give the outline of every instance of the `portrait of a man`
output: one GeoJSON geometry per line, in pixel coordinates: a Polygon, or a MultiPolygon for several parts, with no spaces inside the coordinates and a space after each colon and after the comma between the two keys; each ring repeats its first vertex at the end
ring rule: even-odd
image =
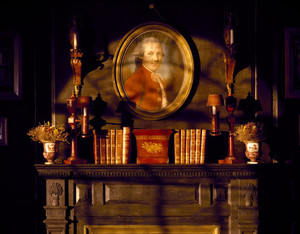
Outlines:
{"type": "Polygon", "coordinates": [[[155,110],[163,108],[167,106],[168,102],[165,89],[165,85],[161,76],[157,73],[157,71],[161,65],[163,58],[163,50],[161,44],[159,40],[153,37],[149,37],[143,39],[137,46],[133,52],[133,56],[135,56],[136,70],[125,82],[125,90],[129,98],[134,102],[141,108],[148,110],[155,110]]]}
{"type": "Polygon", "coordinates": [[[174,29],[167,25],[158,23],[160,24],[146,24],[140,25],[133,29],[123,37],[116,51],[114,62],[114,72],[113,76],[115,88],[119,97],[124,101],[131,112],[139,117],[147,119],[160,119],[170,115],[180,108],[187,98],[190,92],[193,82],[193,58],[188,44],[181,34],[174,29]]]}

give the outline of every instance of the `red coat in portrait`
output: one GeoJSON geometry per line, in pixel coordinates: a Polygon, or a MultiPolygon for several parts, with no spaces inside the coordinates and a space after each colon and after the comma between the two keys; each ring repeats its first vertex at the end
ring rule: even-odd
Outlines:
{"type": "Polygon", "coordinates": [[[160,77],[143,66],[142,66],[134,72],[125,82],[125,88],[127,95],[132,101],[136,103],[137,106],[146,110],[157,110],[162,108],[163,99],[166,99],[165,94],[163,98],[163,94],[164,90],[160,87],[164,84],[160,77]]]}

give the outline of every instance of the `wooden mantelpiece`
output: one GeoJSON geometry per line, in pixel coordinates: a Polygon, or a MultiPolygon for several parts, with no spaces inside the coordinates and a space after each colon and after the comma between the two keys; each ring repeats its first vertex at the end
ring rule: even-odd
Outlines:
{"type": "Polygon", "coordinates": [[[220,233],[255,233],[258,228],[258,180],[261,173],[258,165],[224,165],[212,164],[179,166],[179,165],[96,165],[91,164],[73,165],[65,165],[61,164],[49,165],[35,164],[39,176],[46,178],[46,218],[45,222],[48,233],[84,233],[101,232],[102,225],[120,225],[133,227],[138,224],[139,229],[151,225],[157,228],[171,227],[175,225],[179,227],[196,227],[197,233],[201,233],[201,228],[212,228],[212,233],[218,232],[213,228],[218,227],[220,233]]]}
{"type": "Polygon", "coordinates": [[[37,170],[39,175],[45,178],[95,178],[93,179],[121,177],[121,179],[147,177],[151,178],[156,177],[164,178],[189,177],[200,177],[204,178],[207,177],[220,178],[224,179],[224,177],[231,178],[256,178],[259,176],[260,166],[243,164],[235,165],[205,164],[201,165],[179,165],[169,164],[147,165],[128,164],[124,165],[106,165],[84,164],[71,165],[61,164],[48,165],[42,164],[36,164],[35,167],[37,170]]]}

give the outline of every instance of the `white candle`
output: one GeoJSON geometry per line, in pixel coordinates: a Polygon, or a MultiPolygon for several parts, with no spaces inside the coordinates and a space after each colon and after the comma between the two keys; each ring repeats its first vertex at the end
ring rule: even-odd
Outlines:
{"type": "Polygon", "coordinates": [[[217,111],[217,110],[216,106],[212,106],[212,114],[215,115],[216,115],[217,111]]]}
{"type": "Polygon", "coordinates": [[[75,32],[74,35],[74,44],[73,42],[74,46],[74,49],[78,48],[77,47],[77,37],[75,32]]]}
{"type": "Polygon", "coordinates": [[[83,110],[83,116],[88,116],[88,111],[87,107],[84,107],[83,110]]]}
{"type": "Polygon", "coordinates": [[[230,32],[229,39],[230,44],[231,46],[234,42],[234,30],[232,29],[230,29],[230,32]]]}

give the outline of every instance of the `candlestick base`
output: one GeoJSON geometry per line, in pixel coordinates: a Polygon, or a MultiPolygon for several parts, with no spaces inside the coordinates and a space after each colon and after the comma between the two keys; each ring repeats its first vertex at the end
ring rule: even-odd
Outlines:
{"type": "Polygon", "coordinates": [[[234,157],[226,157],[226,158],[222,160],[218,160],[219,164],[243,164],[245,163],[244,160],[237,159],[234,157]]]}
{"type": "Polygon", "coordinates": [[[67,160],[64,160],[65,165],[66,164],[71,164],[69,165],[76,164],[86,164],[87,162],[87,160],[85,159],[77,158],[73,158],[69,157],[67,160]]]}

